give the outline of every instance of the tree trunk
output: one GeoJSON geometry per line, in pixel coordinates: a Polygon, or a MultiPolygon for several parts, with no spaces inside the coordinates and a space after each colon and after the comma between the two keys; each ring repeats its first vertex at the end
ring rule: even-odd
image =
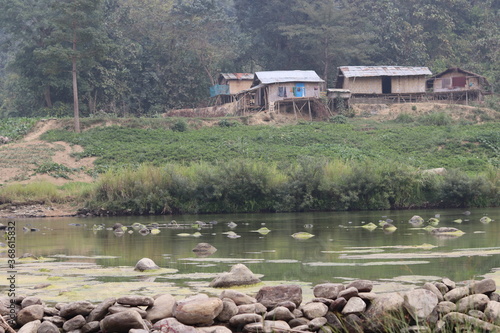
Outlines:
{"type": "Polygon", "coordinates": [[[72,68],[73,89],[74,111],[74,123],[75,131],[76,133],[80,133],[80,128],[79,109],[78,98],[77,75],[77,68],[76,63],[77,59],[76,54],[76,32],[74,32],[73,37],[73,45],[72,68]]]}
{"type": "Polygon", "coordinates": [[[44,100],[45,98],[46,107],[51,108],[52,108],[53,104],[52,105],[51,94],[50,86],[48,85],[46,85],[44,89],[44,100]]]}

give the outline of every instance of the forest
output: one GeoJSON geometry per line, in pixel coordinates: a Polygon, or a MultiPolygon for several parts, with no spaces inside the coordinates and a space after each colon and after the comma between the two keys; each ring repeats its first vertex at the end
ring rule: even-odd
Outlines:
{"type": "Polygon", "coordinates": [[[485,76],[497,91],[500,85],[500,0],[317,0],[313,1],[281,0],[0,0],[0,117],[65,117],[73,115],[73,104],[78,101],[82,117],[102,115],[152,117],[176,108],[187,108],[207,105],[210,87],[220,72],[253,72],[261,70],[287,70],[300,69],[315,70],[332,88],[338,66],[355,65],[381,65],[428,66],[434,74],[454,65],[485,76]]]}

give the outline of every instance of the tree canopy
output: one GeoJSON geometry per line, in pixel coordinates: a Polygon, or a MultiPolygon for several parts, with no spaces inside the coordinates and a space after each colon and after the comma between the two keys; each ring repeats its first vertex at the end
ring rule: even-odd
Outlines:
{"type": "Polygon", "coordinates": [[[152,115],[176,108],[201,106],[207,102],[209,86],[214,84],[219,72],[253,72],[259,70],[313,69],[332,87],[338,66],[353,65],[390,65],[429,66],[434,73],[455,66],[486,76],[497,91],[500,86],[500,0],[494,0],[321,0],[310,2],[290,0],[144,0],[139,2],[131,0],[0,0],[2,8],[0,15],[0,116],[71,116],[73,112],[75,89],[71,73],[75,73],[78,80],[77,98],[82,116],[104,113],[119,115],[152,115]]]}

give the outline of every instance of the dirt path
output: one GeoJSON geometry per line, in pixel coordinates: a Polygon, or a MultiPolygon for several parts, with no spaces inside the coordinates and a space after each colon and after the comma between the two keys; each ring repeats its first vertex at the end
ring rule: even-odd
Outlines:
{"type": "MultiPolygon", "coordinates": [[[[58,121],[53,119],[39,121],[34,129],[20,141],[0,146],[0,183],[5,185],[18,183],[22,184],[45,181],[58,185],[63,185],[70,182],[84,182],[89,183],[95,180],[86,172],[93,168],[94,158],[77,159],[71,155],[84,149],[80,146],[72,145],[65,142],[55,142],[51,143],[39,140],[40,136],[45,132],[59,127],[58,121]],[[63,174],[69,178],[62,177],[55,172],[50,174],[35,172],[40,165],[48,165],[54,163],[72,169],[71,173],[63,174]]],[[[32,205],[10,205],[0,210],[0,218],[25,217],[66,216],[75,214],[77,208],[69,205],[45,205],[36,204],[32,205]]]]}

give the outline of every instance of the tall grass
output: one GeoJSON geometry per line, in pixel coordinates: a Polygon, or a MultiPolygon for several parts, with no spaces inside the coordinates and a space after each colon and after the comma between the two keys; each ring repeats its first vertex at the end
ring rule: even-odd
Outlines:
{"type": "Polygon", "coordinates": [[[394,164],[380,164],[305,157],[293,163],[269,163],[242,159],[221,163],[198,162],[189,164],[169,164],[164,166],[142,165],[137,168],[117,168],[104,173],[88,197],[87,208],[94,211],[102,209],[111,214],[227,213],[248,212],[261,212],[359,210],[397,209],[423,207],[465,207],[498,205],[498,198],[491,195],[498,192],[498,179],[492,170],[489,175],[470,176],[454,169],[443,175],[430,174],[409,166],[394,164]]]}
{"type": "Polygon", "coordinates": [[[66,202],[75,196],[82,193],[81,189],[68,191],[67,189],[62,189],[51,183],[43,181],[44,182],[35,182],[27,184],[10,184],[0,188],[0,204],[5,203],[24,203],[28,202],[45,203],[59,203],[66,202]]]}

